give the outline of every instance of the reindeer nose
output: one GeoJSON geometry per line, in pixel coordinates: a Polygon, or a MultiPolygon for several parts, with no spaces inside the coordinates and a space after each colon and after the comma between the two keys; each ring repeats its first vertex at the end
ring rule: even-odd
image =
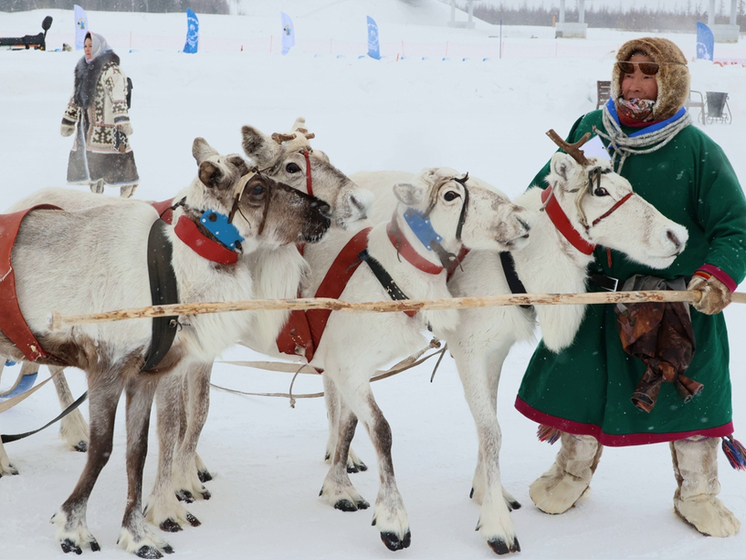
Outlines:
{"type": "Polygon", "coordinates": [[[677,251],[681,249],[682,244],[681,240],[678,237],[673,230],[669,229],[667,232],[667,237],[674,245],[677,250],[677,251]]]}
{"type": "Polygon", "coordinates": [[[316,209],[317,207],[322,216],[330,220],[332,216],[331,206],[327,203],[320,200],[312,202],[311,207],[316,209]]]}

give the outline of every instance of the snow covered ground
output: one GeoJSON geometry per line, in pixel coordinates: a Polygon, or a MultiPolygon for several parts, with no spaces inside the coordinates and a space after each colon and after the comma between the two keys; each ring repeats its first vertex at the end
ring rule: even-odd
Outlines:
{"type": "MultiPolygon", "coordinates": [[[[187,184],[196,173],[190,143],[200,135],[223,153],[240,152],[240,126],[251,123],[267,133],[288,130],[297,116],[305,116],[317,149],[323,149],[343,172],[383,169],[417,170],[444,164],[486,180],[515,197],[555,149],[544,133],[552,127],[564,136],[578,116],[595,107],[595,82],[609,77],[615,48],[635,34],[590,28],[588,40],[555,40],[551,28],[503,28],[503,56],[408,55],[406,49],[431,53],[447,44],[492,53],[501,29],[479,22],[473,31],[447,27],[451,8],[439,2],[287,0],[242,3],[245,16],[200,16],[203,46],[197,55],[184,55],[185,15],[88,12],[90,29],[107,37],[135,85],[131,115],[135,132],[132,141],[142,181],[136,197],[165,200],[187,184]],[[293,17],[298,42],[286,57],[249,45],[279,43],[280,10],[293,17]],[[380,62],[366,57],[365,15],[377,19],[385,57],[380,62]]],[[[189,506],[203,526],[166,536],[180,557],[389,557],[367,511],[347,514],[332,509],[316,496],[325,475],[326,420],[321,399],[301,399],[293,410],[286,400],[216,391],[199,451],[216,478],[208,484],[214,498],[189,506]]],[[[502,472],[505,486],[525,507],[513,512],[523,557],[534,559],[568,557],[597,558],[714,559],[743,557],[744,533],[725,540],[702,537],[675,517],[671,504],[675,484],[667,445],[605,450],[589,499],[562,516],[547,516],[532,506],[527,485],[550,466],[557,449],[536,441],[536,426],[513,410],[513,400],[533,345],[515,346],[505,365],[499,397],[499,417],[503,430],[502,472]]],[[[476,436],[452,360],[446,358],[431,384],[429,364],[374,385],[376,397],[392,425],[397,478],[411,520],[412,546],[401,557],[437,559],[494,556],[475,531],[479,508],[468,499],[476,456],[476,436]]],[[[47,52],[0,52],[0,192],[3,208],[41,187],[63,186],[71,139],[59,136],[59,122],[72,89],[73,68],[82,52],[53,52],[73,39],[73,11],[0,13],[0,36],[35,35],[45,14],[54,16],[47,52]]],[[[6,447],[21,475],[0,478],[0,558],[61,558],[49,517],[70,493],[82,469],[86,456],[67,451],[52,428],[6,447]]],[[[693,90],[729,92],[733,124],[704,127],[723,147],[746,184],[743,138],[746,131],[746,67],[692,62],[693,90]]],[[[119,417],[114,452],[93,493],[87,523],[102,546],[101,559],[127,557],[115,545],[125,498],[123,417],[119,417]]],[[[746,308],[734,305],[725,310],[731,334],[736,435],[746,440],[746,345],[746,308]]],[[[49,386],[0,417],[2,432],[17,433],[39,426],[57,414],[56,396],[49,386]]],[[[286,392],[290,376],[217,364],[213,383],[250,392],[286,392]]],[[[720,458],[722,498],[741,520],[746,522],[746,478],[720,458]]],[[[374,500],[378,482],[372,447],[362,430],[354,444],[371,469],[352,478],[364,497],[374,500]]],[[[696,44],[693,33],[668,35],[691,59],[696,44]]],[[[744,58],[744,43],[716,46],[716,57],[744,58]]],[[[320,392],[320,378],[304,377],[295,384],[294,393],[320,392]]],[[[225,360],[261,358],[239,347],[225,353],[225,360]]],[[[83,374],[73,370],[68,376],[76,395],[85,390],[83,374]]],[[[146,492],[151,487],[156,459],[152,455],[145,468],[146,492]]],[[[12,383],[16,368],[3,376],[2,389],[12,383]]]]}

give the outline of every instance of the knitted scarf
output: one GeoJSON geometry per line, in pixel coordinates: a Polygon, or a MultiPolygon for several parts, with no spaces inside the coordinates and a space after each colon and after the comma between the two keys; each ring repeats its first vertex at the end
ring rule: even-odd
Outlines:
{"type": "Polygon", "coordinates": [[[644,154],[654,152],[669,143],[679,132],[692,123],[691,117],[684,106],[680,109],[670,118],[656,122],[627,136],[622,130],[614,101],[611,98],[603,108],[603,123],[606,133],[596,130],[599,136],[609,141],[608,150],[612,157],[612,163],[617,173],[621,172],[624,163],[629,155],[644,154]]]}

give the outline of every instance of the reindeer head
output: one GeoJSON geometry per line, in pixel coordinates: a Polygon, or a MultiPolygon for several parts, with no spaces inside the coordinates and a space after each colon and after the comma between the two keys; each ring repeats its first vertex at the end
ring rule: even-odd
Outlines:
{"type": "Polygon", "coordinates": [[[653,268],[666,268],[684,248],[688,237],[686,228],[669,220],[654,207],[633,192],[632,185],[622,176],[614,172],[610,162],[603,158],[586,158],[580,147],[591,137],[588,132],[574,145],[563,141],[551,130],[547,133],[566,153],[554,153],[550,163],[550,172],[546,179],[552,188],[552,193],[577,231],[590,243],[605,246],[622,252],[635,261],[653,268]]]}
{"type": "Polygon", "coordinates": [[[457,251],[461,243],[468,248],[492,250],[509,250],[523,245],[527,241],[529,229],[527,210],[515,205],[504,195],[483,182],[468,177],[448,168],[432,168],[423,170],[411,183],[401,183],[394,185],[394,193],[403,207],[415,209],[418,213],[430,220],[433,228],[443,239],[442,244],[448,251],[457,251]]]}
{"type": "Polygon", "coordinates": [[[244,254],[255,250],[260,244],[274,246],[298,241],[315,242],[321,238],[330,225],[330,207],[323,201],[280,183],[249,168],[241,156],[234,154],[222,156],[202,138],[196,138],[193,144],[193,155],[198,165],[198,176],[187,191],[185,202],[186,211],[193,213],[192,218],[211,219],[222,215],[242,239],[240,244],[244,254]]]}
{"type": "Polygon", "coordinates": [[[311,148],[309,140],[316,136],[305,128],[305,119],[298,117],[290,133],[275,133],[269,136],[251,126],[242,126],[242,145],[245,153],[255,165],[277,180],[299,190],[319,197],[331,206],[335,225],[346,228],[355,222],[366,217],[373,200],[373,193],[359,186],[331,164],[328,157],[322,152],[311,148]]]}

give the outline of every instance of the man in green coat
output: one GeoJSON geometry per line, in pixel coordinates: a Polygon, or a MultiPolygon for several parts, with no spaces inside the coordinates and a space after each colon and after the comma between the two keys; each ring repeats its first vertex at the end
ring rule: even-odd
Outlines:
{"type": "MultiPolygon", "coordinates": [[[[678,488],[674,496],[675,511],[706,536],[729,536],[739,531],[740,523],[718,498],[717,449],[719,439],[733,434],[728,338],[722,310],[730,301],[733,292],[746,275],[746,202],[741,186],[722,149],[699,129],[693,126],[684,105],[689,95],[690,78],[685,57],[674,43],[660,38],[642,38],[627,42],[620,48],[612,74],[611,97],[604,109],[593,111],[576,120],[567,140],[574,144],[587,132],[600,136],[617,171],[630,181],[635,191],[670,219],[687,227],[690,236],[685,250],[666,270],[653,270],[630,261],[621,254],[601,248],[596,250],[596,262],[604,274],[620,279],[620,286],[633,275],[651,276],[671,282],[676,280],[703,295],[690,314],[696,349],[685,375],[704,388],[685,403],[671,382],[664,382],[649,412],[630,400],[646,370],[646,364],[623,349],[614,305],[590,305],[572,346],[555,354],[539,343],[520,386],[516,407],[524,416],[558,431],[562,446],[552,467],[530,486],[530,496],[537,507],[547,513],[560,514],[573,506],[588,487],[604,447],[670,442],[678,488]]],[[[541,184],[548,171],[547,165],[532,183],[541,184]]]]}

